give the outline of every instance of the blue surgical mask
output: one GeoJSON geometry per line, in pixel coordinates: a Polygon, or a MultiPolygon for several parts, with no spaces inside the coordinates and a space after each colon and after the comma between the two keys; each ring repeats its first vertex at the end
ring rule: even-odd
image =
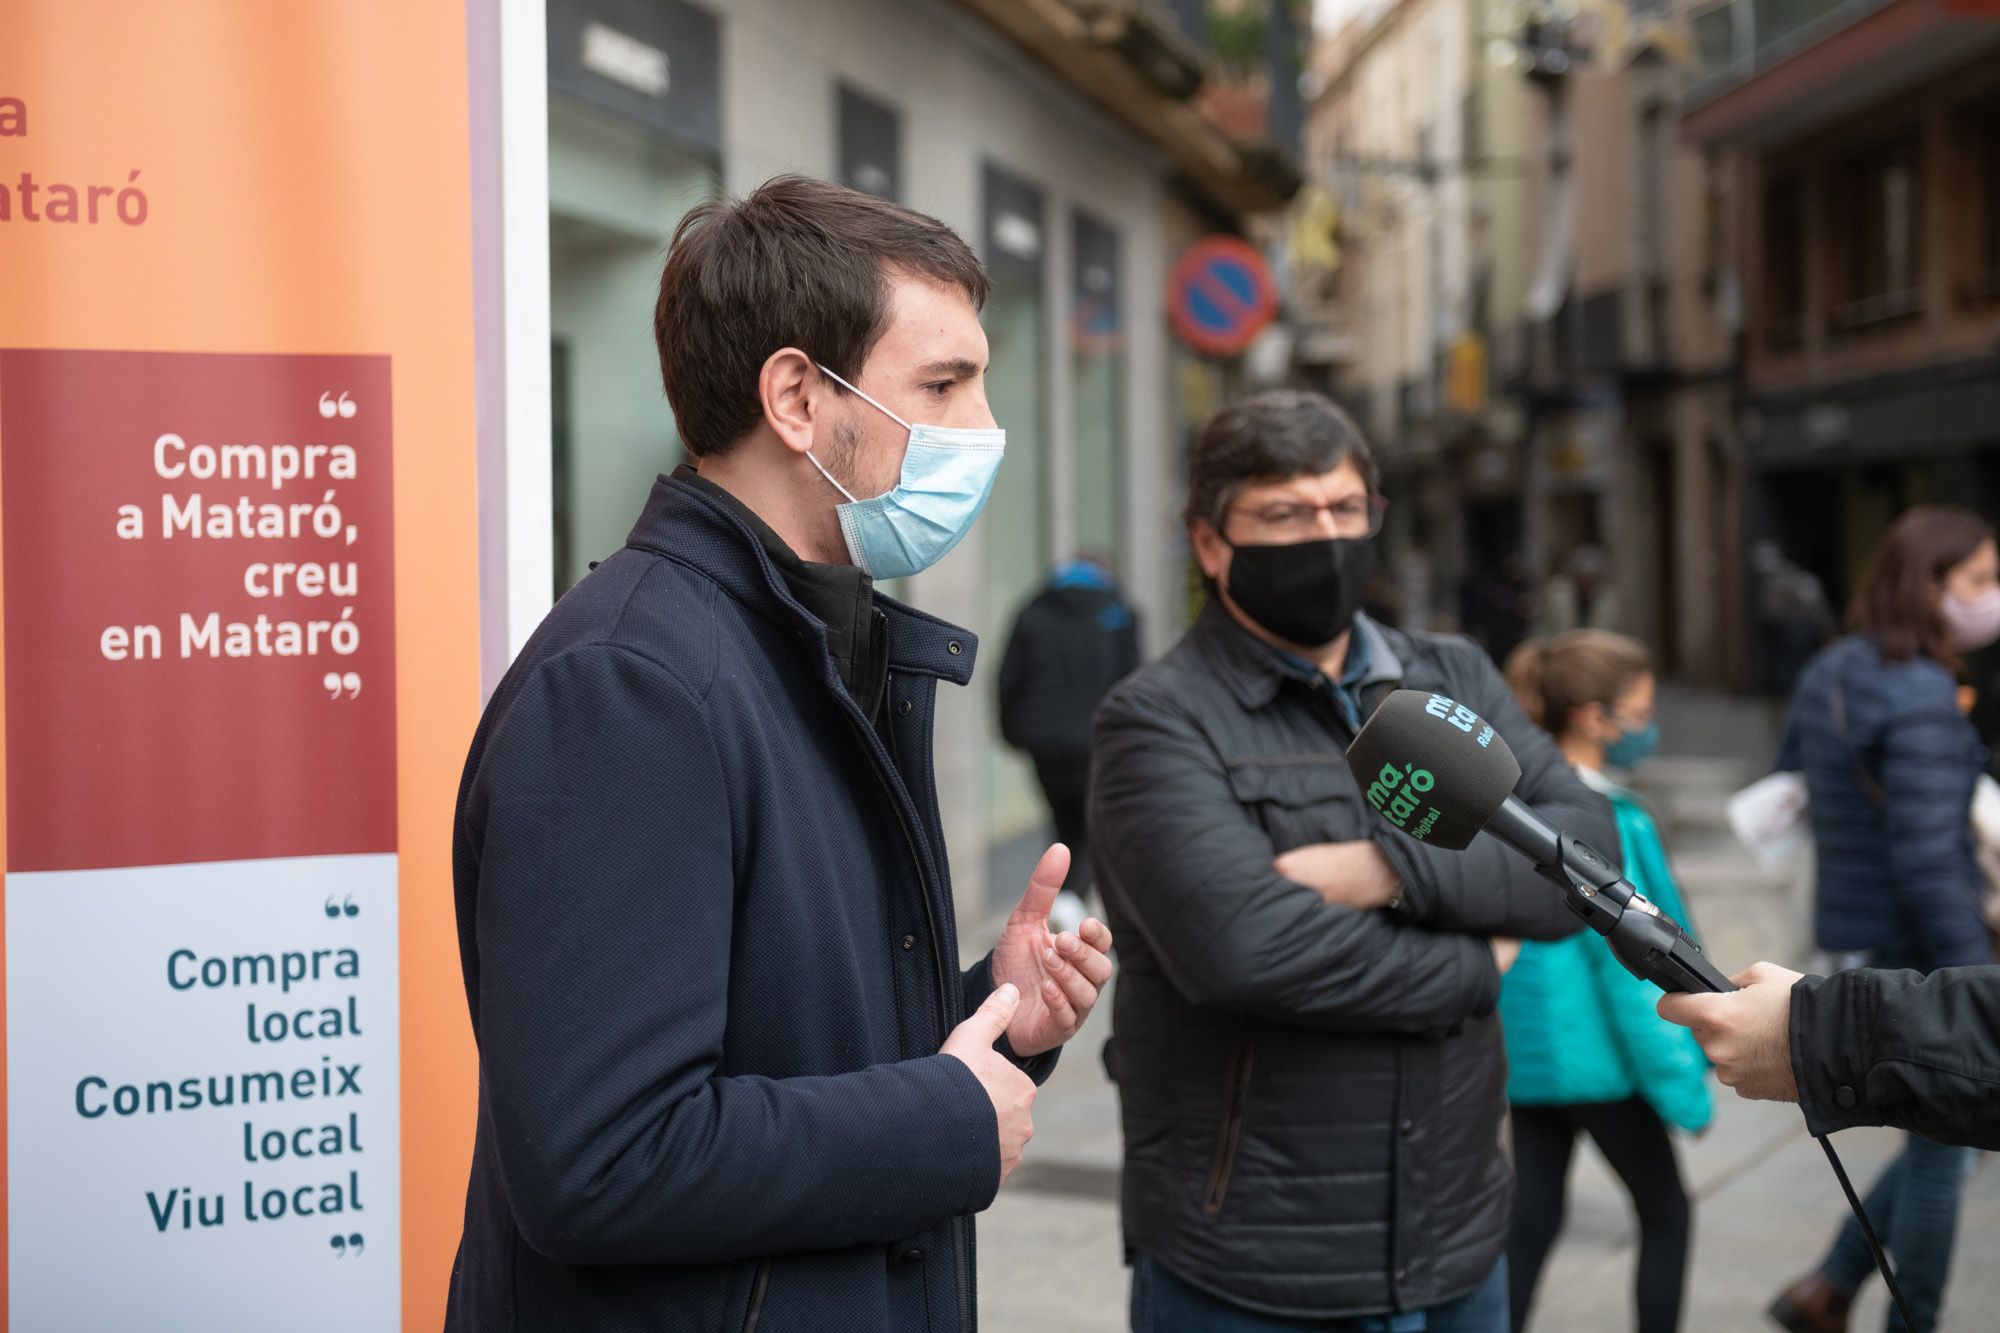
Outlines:
{"type": "Polygon", "coordinates": [[[859,501],[809,452],[806,457],[848,501],[835,507],[852,562],[877,580],[911,576],[936,564],[964,538],[988,500],[1004,453],[1005,430],[912,425],[828,369],[820,371],[905,428],[909,438],[896,485],[882,495],[859,501]]]}
{"type": "Polygon", "coordinates": [[[1657,751],[1660,738],[1658,722],[1656,718],[1641,729],[1630,731],[1622,731],[1619,739],[1606,747],[1604,752],[1607,764],[1621,768],[1634,767],[1652,757],[1657,751]]]}

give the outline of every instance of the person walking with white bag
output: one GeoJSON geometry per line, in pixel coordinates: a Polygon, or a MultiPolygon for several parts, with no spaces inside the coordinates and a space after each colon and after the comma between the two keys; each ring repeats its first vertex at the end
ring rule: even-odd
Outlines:
{"type": "MultiPolygon", "coordinates": [[[[1991,961],[1991,944],[1982,912],[1985,882],[1974,849],[1970,805],[1988,756],[1962,706],[1964,655],[2000,639],[2000,561],[1991,524],[1957,506],[1922,506],[1901,516],[1876,552],[1849,615],[1851,630],[1808,663],[1793,699],[1776,767],[1803,779],[1816,859],[1815,937],[1839,965],[1932,970],[1991,961]]],[[[1920,1333],[1934,1327],[1945,1290],[1969,1152],[1914,1136],[1869,1192],[1865,1207],[1892,1255],[1920,1333]]],[[[1843,1333],[1854,1292],[1873,1265],[1858,1226],[1850,1220],[1816,1270],[1788,1288],[1771,1307],[1772,1318],[1795,1333],[1843,1333]]],[[[1782,807],[1784,783],[1764,792],[1765,803],[1782,807]]]]}

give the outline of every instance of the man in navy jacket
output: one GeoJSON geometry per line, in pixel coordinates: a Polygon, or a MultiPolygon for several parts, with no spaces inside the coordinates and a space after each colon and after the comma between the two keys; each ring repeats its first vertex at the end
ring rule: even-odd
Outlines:
{"type": "Polygon", "coordinates": [[[1057,937],[1045,922],[1069,857],[1051,847],[992,954],[961,974],[931,759],[936,684],[968,682],[976,644],[968,633],[874,594],[871,576],[913,572],[955,545],[983,502],[1000,447],[984,394],[983,272],[963,241],[934,220],[834,185],[779,177],[747,198],[698,207],[675,235],[655,317],[664,381],[693,468],[659,479],[628,541],[557,605],[497,689],[470,749],[456,818],[454,864],[463,970],[482,1064],[476,1143],[447,1329],[968,1329],[974,1325],[972,1215],[988,1206],[1030,1134],[1033,1093],[1110,978],[1109,933],[1098,921],[1057,937]]]}

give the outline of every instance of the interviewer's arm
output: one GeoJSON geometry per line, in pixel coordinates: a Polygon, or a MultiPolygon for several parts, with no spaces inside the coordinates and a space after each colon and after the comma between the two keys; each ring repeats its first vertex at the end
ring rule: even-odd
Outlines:
{"type": "Polygon", "coordinates": [[[1891,1125],[1938,1141],[2000,1150],[2000,967],[1984,965],[1943,969],[1933,973],[1864,969],[1802,979],[1792,988],[1789,1030],[1792,1064],[1807,1125],[1818,1135],[1857,1125],[1891,1125]]]}

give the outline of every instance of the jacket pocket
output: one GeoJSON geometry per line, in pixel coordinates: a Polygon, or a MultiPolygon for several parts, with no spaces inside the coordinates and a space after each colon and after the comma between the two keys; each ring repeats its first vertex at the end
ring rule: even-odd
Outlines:
{"type": "Polygon", "coordinates": [[[1367,823],[1353,779],[1339,753],[1322,755],[1232,759],[1226,772],[1232,794],[1270,836],[1275,849],[1281,852],[1310,843],[1351,840],[1366,835],[1367,823]]]}
{"type": "Polygon", "coordinates": [[[1204,1201],[1204,1215],[1212,1216],[1219,1212],[1227,1196],[1235,1159],[1239,1147],[1254,1051],[1254,1042],[1246,1036],[1237,1042],[1232,1053],[1226,1102],[1218,1134],[1217,1149],[1204,1201]]]}
{"type": "Polygon", "coordinates": [[[759,1261],[755,1270],[750,1289],[742,1328],[744,1333],[756,1333],[760,1322],[762,1308],[770,1276],[771,1260],[765,1259],[759,1261]]]}

